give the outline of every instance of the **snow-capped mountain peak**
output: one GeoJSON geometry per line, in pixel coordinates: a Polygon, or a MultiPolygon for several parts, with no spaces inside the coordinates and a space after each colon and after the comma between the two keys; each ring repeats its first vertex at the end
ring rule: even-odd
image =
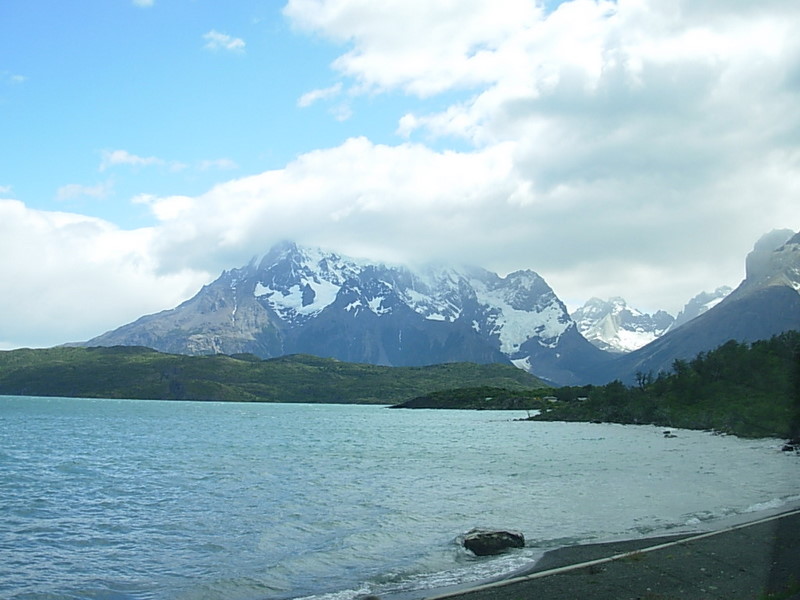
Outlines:
{"type": "Polygon", "coordinates": [[[190,354],[251,352],[264,358],[299,352],[357,362],[396,365],[417,365],[456,361],[487,362],[514,362],[547,379],[571,382],[573,365],[604,358],[578,334],[563,304],[539,274],[529,270],[513,272],[504,277],[480,268],[433,265],[417,268],[376,263],[288,242],[275,246],[261,258],[244,267],[228,271],[177,308],[144,318],[88,342],[95,345],[142,344],[159,349],[190,354]]]}
{"type": "Polygon", "coordinates": [[[267,305],[285,322],[293,323],[313,317],[332,304],[336,299],[345,283],[359,273],[360,267],[356,260],[314,248],[298,247],[295,243],[287,242],[274,247],[261,261],[253,281],[247,281],[248,285],[254,283],[253,292],[254,296],[267,305]]]}
{"type": "Polygon", "coordinates": [[[270,251],[260,263],[253,294],[287,324],[296,324],[314,317],[335,303],[340,296],[347,296],[346,311],[356,313],[360,310],[368,310],[378,316],[388,314],[399,305],[405,306],[426,320],[452,323],[468,315],[474,331],[497,338],[501,352],[511,354],[518,352],[523,343],[536,336],[544,346],[554,347],[562,333],[572,325],[563,305],[540,276],[531,270],[513,272],[504,278],[485,270],[473,267],[454,268],[438,265],[427,265],[414,272],[403,266],[377,265],[314,248],[307,248],[288,243],[270,251]]]}
{"type": "Polygon", "coordinates": [[[599,348],[610,352],[621,353],[631,352],[653,341],[665,332],[674,321],[673,317],[664,311],[658,311],[651,316],[637,309],[628,307],[626,301],[620,297],[613,297],[607,300],[592,298],[582,307],[572,313],[572,317],[581,333],[586,339],[599,348]]]}

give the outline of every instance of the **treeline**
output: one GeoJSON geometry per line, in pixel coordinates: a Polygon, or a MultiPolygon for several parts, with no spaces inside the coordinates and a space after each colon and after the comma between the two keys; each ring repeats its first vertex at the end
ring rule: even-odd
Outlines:
{"type": "Polygon", "coordinates": [[[431,392],[392,406],[390,408],[456,409],[465,410],[524,410],[528,411],[542,409],[545,402],[542,398],[544,389],[510,389],[486,386],[476,387],[457,388],[431,392]]]}
{"type": "Polygon", "coordinates": [[[636,373],[636,385],[627,386],[618,381],[601,386],[564,387],[552,391],[559,401],[532,418],[537,420],[586,421],[649,424],[679,428],[708,429],[750,437],[773,437],[800,438],[800,333],[792,331],[781,334],[770,339],[749,344],[730,341],[715,350],[702,353],[692,360],[674,360],[670,373],[636,373]]]}

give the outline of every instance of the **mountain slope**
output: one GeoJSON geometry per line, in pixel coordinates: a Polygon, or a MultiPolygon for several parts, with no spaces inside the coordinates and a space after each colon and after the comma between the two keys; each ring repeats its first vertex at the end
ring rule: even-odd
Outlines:
{"type": "Polygon", "coordinates": [[[673,330],[639,350],[618,358],[609,369],[599,372],[594,380],[607,381],[616,378],[630,382],[638,373],[669,371],[675,359],[691,359],[701,352],[712,350],[732,339],[741,342],[752,342],[766,339],[789,330],[800,330],[800,233],[787,239],[791,232],[784,232],[776,237],[774,232],[763,237],[747,257],[745,278],[737,288],[711,309],[685,324],[673,330]],[[776,239],[786,240],[777,247],[774,246],[776,239]]]}
{"type": "Polygon", "coordinates": [[[419,269],[370,263],[286,242],[273,247],[261,260],[227,272],[176,308],[148,316],[81,344],[87,346],[142,345],[166,352],[195,355],[251,353],[263,358],[302,353],[354,362],[396,366],[413,366],[451,362],[512,363],[540,377],[559,383],[580,383],[584,368],[604,363],[607,355],[587,342],[578,332],[565,307],[545,281],[532,270],[519,271],[503,277],[480,268],[468,267],[457,269],[431,265],[419,269]]]}

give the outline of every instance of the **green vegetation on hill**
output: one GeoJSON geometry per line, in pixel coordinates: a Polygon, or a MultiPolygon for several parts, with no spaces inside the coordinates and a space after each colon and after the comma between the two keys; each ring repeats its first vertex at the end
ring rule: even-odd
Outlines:
{"type": "Polygon", "coordinates": [[[559,400],[531,419],[554,421],[602,421],[622,423],[645,423],[678,428],[709,429],[749,437],[773,437],[800,438],[800,332],[788,332],[764,341],[747,344],[730,341],[713,351],[702,353],[692,360],[676,360],[670,373],[656,376],[638,373],[636,386],[626,386],[617,381],[601,386],[569,387],[557,389],[552,392],[559,400]]]}
{"type": "Polygon", "coordinates": [[[511,389],[528,389],[543,385],[538,379],[510,365],[457,363],[420,367],[389,367],[348,363],[305,355],[296,355],[266,360],[250,355],[183,356],[162,353],[147,348],[117,346],[119,347],[27,349],[0,352],[0,394],[108,398],[281,402],[393,404],[432,391],[465,386],[489,386],[511,389]]]}
{"type": "Polygon", "coordinates": [[[393,408],[465,409],[480,410],[533,410],[545,408],[546,401],[542,399],[543,393],[542,389],[526,389],[513,390],[494,387],[483,386],[479,387],[459,388],[432,392],[390,407],[393,408]]]}

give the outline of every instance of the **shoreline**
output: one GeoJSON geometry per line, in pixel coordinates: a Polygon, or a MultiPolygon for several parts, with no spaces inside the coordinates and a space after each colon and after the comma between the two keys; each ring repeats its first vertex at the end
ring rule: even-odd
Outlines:
{"type": "Polygon", "coordinates": [[[526,597],[549,599],[584,597],[613,600],[626,597],[621,590],[625,587],[629,597],[678,598],[750,598],[754,600],[764,594],[779,594],[787,600],[800,600],[800,507],[800,499],[780,507],[730,516],[715,522],[713,527],[669,535],[567,546],[548,551],[531,566],[491,580],[416,593],[415,598],[427,600],[515,600],[526,597]]]}

